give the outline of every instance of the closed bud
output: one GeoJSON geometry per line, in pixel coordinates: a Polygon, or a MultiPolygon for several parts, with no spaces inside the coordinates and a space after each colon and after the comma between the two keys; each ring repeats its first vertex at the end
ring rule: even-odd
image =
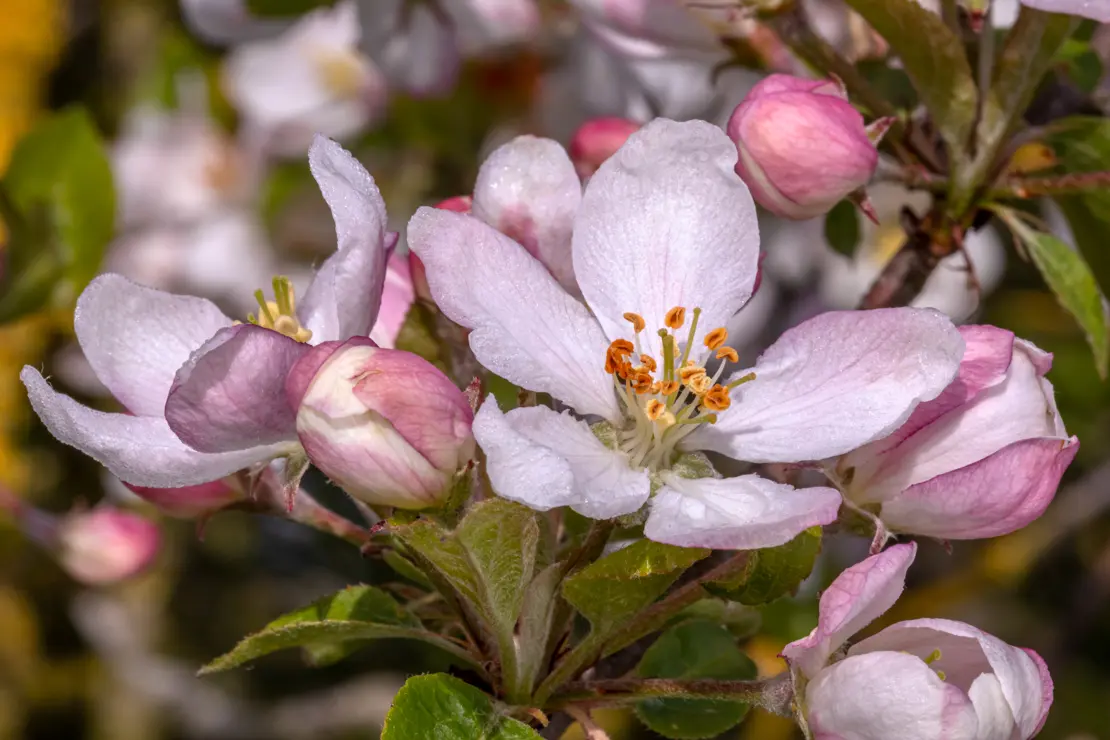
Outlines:
{"type": "Polygon", "coordinates": [[[74,579],[88,585],[108,585],[135,576],[153,563],[160,549],[161,537],[158,527],[146,518],[107,506],[102,506],[89,511],[71,513],[59,522],[56,539],[60,564],[74,579]]]}
{"type": "Polygon", "coordinates": [[[409,352],[379,348],[366,338],[320,344],[296,364],[290,374],[286,385],[287,397],[297,412],[297,432],[310,461],[349,494],[369,504],[419,510],[439,504],[449,495],[454,476],[473,455],[475,443],[470,429],[474,416],[463,393],[441,372],[427,361],[409,352]]]}
{"type": "Polygon", "coordinates": [[[640,129],[640,124],[629,120],[617,117],[603,117],[590,120],[581,125],[572,137],[569,149],[569,154],[579,176],[584,179],[594,174],[600,166],[622,146],[631,134],[640,129]]]}
{"type": "Polygon", "coordinates": [[[796,78],[786,75],[772,75],[754,87],[732,114],[726,130],[738,149],[737,173],[749,187],[755,200],[776,215],[797,220],[810,219],[825,213],[841,200],[862,187],[871,179],[878,162],[876,146],[860,114],[848,103],[840,86],[834,82],[796,78]]]}

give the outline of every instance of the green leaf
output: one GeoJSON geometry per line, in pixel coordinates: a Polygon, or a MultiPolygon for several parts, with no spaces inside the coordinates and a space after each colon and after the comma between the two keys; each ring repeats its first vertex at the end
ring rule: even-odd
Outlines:
{"type": "Polygon", "coordinates": [[[962,42],[936,13],[930,12],[913,0],[847,0],[847,4],[867,20],[889,44],[901,60],[903,67],[930,113],[942,137],[952,149],[962,151],[968,142],[976,114],[978,93],[962,42]]]}
{"type": "Polygon", "coordinates": [[[5,319],[46,306],[51,300],[71,300],[97,272],[105,249],[114,234],[115,199],[111,170],[101,136],[86,112],[79,108],[67,108],[43,120],[17,144],[1,186],[9,203],[4,218],[13,232],[0,304],[0,317],[5,319]]]}
{"type": "Polygon", "coordinates": [[[622,624],[627,618],[651,604],[689,567],[710,554],[708,549],[675,547],[643,539],[597,560],[568,577],[563,584],[563,594],[567,601],[588,619],[596,633],[603,634],[622,624]]]}
{"type": "Polygon", "coordinates": [[[788,543],[777,547],[752,551],[748,567],[744,574],[731,581],[707,584],[707,588],[721,597],[750,606],[766,604],[795,591],[801,583],[812,571],[821,546],[822,532],[820,527],[813,527],[803,532],[788,543]]]}
{"type": "Polygon", "coordinates": [[[437,338],[435,312],[418,299],[411,306],[398,332],[395,344],[396,349],[408,351],[421,357],[442,370],[447,371],[442,343],[437,338]]]}
{"type": "Polygon", "coordinates": [[[412,676],[396,695],[385,721],[380,740],[537,740],[540,736],[526,724],[499,714],[491,698],[477,688],[446,674],[412,676]]]}
{"type": "MultiPolygon", "coordinates": [[[[643,678],[750,680],[756,678],[758,671],[755,665],[736,645],[735,637],[723,626],[707,620],[685,622],[668,630],[646,651],[636,671],[643,678]]],[[[636,706],[637,715],[649,728],[665,737],[680,740],[696,740],[718,736],[741,722],[750,707],[746,703],[721,700],[658,698],[639,702],[636,706]]]]}
{"type": "Polygon", "coordinates": [[[465,549],[454,535],[428,519],[419,519],[410,523],[390,526],[390,532],[409,548],[410,553],[428,575],[436,574],[451,588],[468,601],[476,610],[481,604],[481,593],[478,578],[472,567],[465,549]]]}
{"type": "Polygon", "coordinates": [[[386,564],[399,575],[425,588],[431,588],[432,585],[427,576],[408,559],[393,550],[385,550],[383,553],[383,559],[386,564]]]}
{"type": "Polygon", "coordinates": [[[314,653],[325,662],[335,658],[336,652],[327,650],[326,646],[345,642],[394,637],[417,639],[436,644],[468,662],[469,658],[451,643],[423,629],[418,619],[404,609],[387,593],[369,586],[359,586],[346,589],[275,620],[258,632],[246,637],[231,651],[201,668],[200,675],[228,670],[273,652],[294,647],[312,647],[314,653]]]}
{"type": "Polygon", "coordinates": [[[251,14],[263,17],[276,17],[299,16],[321,7],[333,6],[335,0],[247,0],[246,5],[251,14]]]}
{"type": "Polygon", "coordinates": [[[519,622],[519,638],[520,652],[518,663],[521,684],[529,689],[533,686],[548,655],[548,646],[553,625],[560,608],[570,614],[559,598],[559,586],[564,574],[563,563],[555,563],[548,566],[537,574],[526,590],[519,622]]]}
{"type": "Polygon", "coordinates": [[[1110,337],[1108,333],[1107,303],[1089,266],[1078,252],[1052,235],[1035,231],[1027,226],[1017,217],[1003,213],[1003,218],[1020,240],[1050,289],[1064,308],[1071,313],[1085,333],[1092,350],[1099,375],[1105,380],[1110,362],[1110,337]]]}
{"type": "Polygon", "coordinates": [[[848,257],[853,257],[861,237],[859,218],[854,204],[847,200],[842,200],[827,214],[824,227],[824,234],[826,242],[837,252],[848,257]]]}

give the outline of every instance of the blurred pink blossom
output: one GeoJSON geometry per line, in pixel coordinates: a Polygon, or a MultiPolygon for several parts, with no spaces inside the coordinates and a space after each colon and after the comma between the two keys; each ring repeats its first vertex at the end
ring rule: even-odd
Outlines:
{"type": "Polygon", "coordinates": [[[59,522],[57,540],[59,560],[63,568],[76,580],[88,585],[98,586],[112,584],[137,575],[153,563],[161,547],[161,533],[156,524],[141,516],[103,505],[89,511],[70,513],[59,522]]]}

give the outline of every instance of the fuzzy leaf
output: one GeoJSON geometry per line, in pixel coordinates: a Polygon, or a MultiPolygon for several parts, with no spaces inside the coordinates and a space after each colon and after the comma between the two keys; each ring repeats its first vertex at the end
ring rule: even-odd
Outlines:
{"type": "Polygon", "coordinates": [[[709,585],[710,590],[722,597],[749,606],[754,606],[769,603],[796,590],[801,583],[812,571],[821,546],[822,533],[820,527],[813,527],[803,532],[788,543],[777,547],[752,551],[747,571],[733,580],[709,585]]]}
{"type": "Polygon", "coordinates": [[[381,740],[512,740],[537,740],[540,736],[524,723],[499,715],[491,698],[478,689],[456,678],[444,674],[417,675],[409,679],[395,697],[382,731],[381,740]]]}
{"type": "Polygon", "coordinates": [[[824,234],[826,242],[838,253],[848,257],[853,257],[861,237],[859,218],[854,204],[847,200],[841,200],[826,216],[824,227],[824,234]]]}

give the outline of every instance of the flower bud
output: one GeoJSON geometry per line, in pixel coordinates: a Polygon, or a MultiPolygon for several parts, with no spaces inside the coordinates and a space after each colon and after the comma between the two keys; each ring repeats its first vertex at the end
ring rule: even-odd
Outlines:
{"type": "Polygon", "coordinates": [[[604,117],[589,120],[580,126],[571,139],[569,153],[579,177],[584,179],[594,174],[600,166],[622,146],[631,134],[640,129],[640,124],[629,120],[617,117],[604,117]]]}
{"type": "Polygon", "coordinates": [[[138,486],[120,481],[122,485],[155,507],[164,515],[176,518],[189,519],[207,516],[246,498],[244,494],[224,479],[178,488],[155,488],[138,486]]]}
{"type": "Polygon", "coordinates": [[[60,521],[57,536],[60,564],[74,579],[88,585],[107,585],[135,576],[153,563],[160,548],[161,538],[159,529],[153,522],[140,516],[106,506],[102,506],[90,511],[73,513],[60,521]]]}
{"type": "Polygon", "coordinates": [[[473,456],[474,440],[471,431],[473,413],[463,393],[441,372],[424,359],[405,351],[382,349],[363,337],[341,342],[324,342],[296,363],[287,380],[286,391],[291,405],[297,409],[297,432],[310,461],[349,494],[369,504],[421,509],[436,505],[448,496],[454,475],[473,456]]]}
{"type": "Polygon", "coordinates": [[[749,187],[755,200],[776,215],[797,220],[810,219],[829,211],[835,204],[867,183],[874,173],[878,160],[878,153],[861,116],[846,100],[843,90],[834,82],[796,78],[786,75],[772,75],[754,87],[732,114],[726,130],[738,149],[737,173],[749,187]]]}

